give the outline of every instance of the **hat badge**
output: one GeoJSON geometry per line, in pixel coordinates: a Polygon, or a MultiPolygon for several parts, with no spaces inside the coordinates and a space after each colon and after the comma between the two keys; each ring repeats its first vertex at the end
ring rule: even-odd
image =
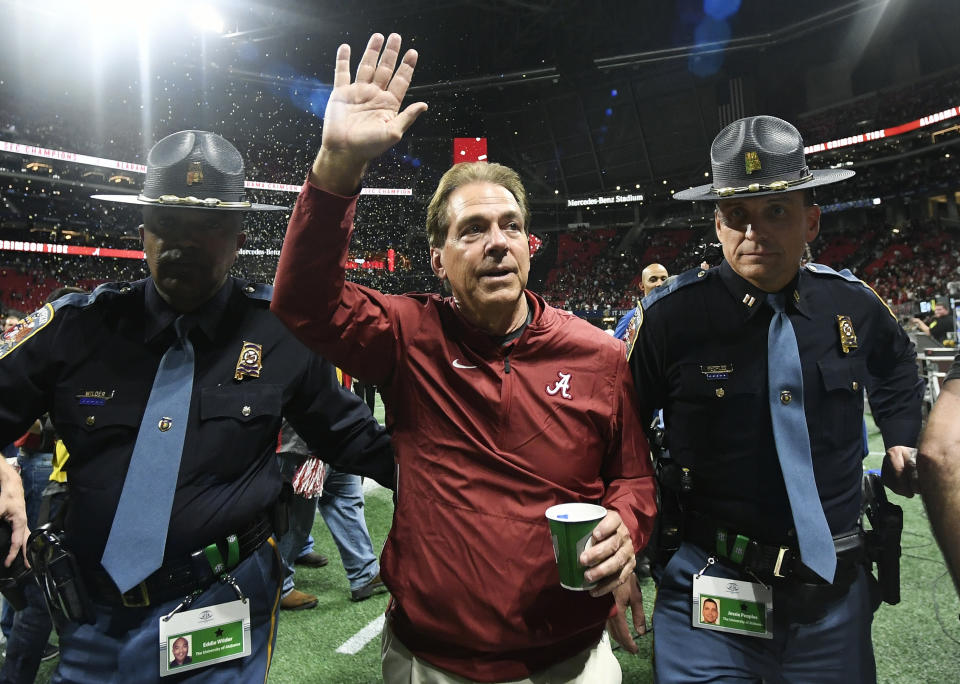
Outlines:
{"type": "Polygon", "coordinates": [[[203,180],[203,176],[202,163],[199,161],[190,162],[186,176],[186,184],[189,185],[200,184],[203,180]]]}
{"type": "Polygon", "coordinates": [[[745,154],[745,170],[747,174],[751,174],[755,171],[761,170],[761,163],[757,151],[747,151],[745,154]]]}

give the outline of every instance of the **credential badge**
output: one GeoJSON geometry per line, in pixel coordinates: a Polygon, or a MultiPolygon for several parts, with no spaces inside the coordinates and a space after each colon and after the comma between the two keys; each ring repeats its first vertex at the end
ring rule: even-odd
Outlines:
{"type": "Polygon", "coordinates": [[[242,380],[246,377],[259,378],[262,367],[262,345],[244,341],[236,367],[235,372],[234,379],[238,381],[242,380]]]}

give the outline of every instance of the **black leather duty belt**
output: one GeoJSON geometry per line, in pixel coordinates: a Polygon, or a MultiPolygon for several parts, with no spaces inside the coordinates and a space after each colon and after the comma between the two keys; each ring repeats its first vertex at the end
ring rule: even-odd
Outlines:
{"type": "MultiPolygon", "coordinates": [[[[688,515],[684,522],[682,538],[686,541],[693,543],[723,563],[749,571],[762,581],[790,580],[808,584],[826,584],[802,563],[799,550],[795,545],[779,545],[762,542],[736,532],[732,527],[711,522],[703,517],[688,515]]],[[[848,586],[855,579],[858,566],[864,563],[866,558],[863,535],[859,528],[833,537],[837,555],[837,568],[834,584],[844,584],[848,586]]]]}
{"type": "MultiPolygon", "coordinates": [[[[130,608],[139,608],[153,606],[178,598],[183,598],[198,590],[207,589],[218,577],[201,549],[189,556],[170,560],[136,586],[124,593],[120,592],[110,577],[102,567],[84,573],[91,598],[94,602],[112,606],[122,606],[130,608]]],[[[239,548],[237,564],[252,555],[274,532],[269,514],[262,514],[236,535],[239,548]]]]}

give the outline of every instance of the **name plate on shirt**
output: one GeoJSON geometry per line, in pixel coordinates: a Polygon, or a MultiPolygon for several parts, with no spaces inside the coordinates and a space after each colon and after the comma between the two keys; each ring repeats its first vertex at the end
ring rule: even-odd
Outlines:
{"type": "Polygon", "coordinates": [[[723,578],[694,575],[693,580],[692,613],[692,627],[769,639],[773,638],[772,629],[773,608],[772,589],[762,584],[723,578]]]}
{"type": "Polygon", "coordinates": [[[159,652],[161,677],[201,668],[247,656],[251,654],[250,609],[248,601],[237,601],[176,613],[169,620],[159,619],[159,652]]]}

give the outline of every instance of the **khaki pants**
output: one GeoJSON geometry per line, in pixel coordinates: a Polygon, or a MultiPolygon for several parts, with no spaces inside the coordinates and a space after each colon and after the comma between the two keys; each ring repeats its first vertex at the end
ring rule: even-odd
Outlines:
{"type": "MultiPolygon", "coordinates": [[[[525,679],[497,683],[502,684],[620,684],[622,680],[620,665],[612,651],[608,635],[604,633],[599,642],[593,647],[585,650],[570,658],[525,679]]],[[[382,671],[384,684],[475,684],[474,682],[438,668],[415,656],[392,634],[389,625],[385,624],[382,635],[382,671]]]]}

